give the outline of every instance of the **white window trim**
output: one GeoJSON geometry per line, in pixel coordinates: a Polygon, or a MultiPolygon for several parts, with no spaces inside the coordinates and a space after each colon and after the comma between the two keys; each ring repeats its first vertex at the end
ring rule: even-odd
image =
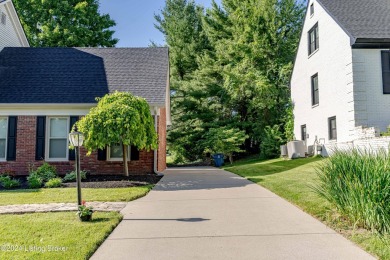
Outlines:
{"type": "MultiPolygon", "coordinates": [[[[67,119],[67,129],[71,128],[70,127],[70,117],[62,116],[48,116],[50,117],[46,117],[46,127],[45,146],[45,161],[52,162],[62,162],[69,161],[69,149],[66,149],[66,158],[49,158],[49,154],[50,128],[50,119],[53,118],[62,118],[67,119]]],[[[69,138],[67,134],[66,139],[67,139],[66,144],[69,144],[69,138]]]]}
{"type": "Polygon", "coordinates": [[[6,162],[7,160],[7,155],[8,139],[8,117],[0,117],[0,119],[6,119],[6,127],[7,125],[6,129],[5,146],[5,156],[4,158],[0,158],[0,162],[6,162]]]}
{"type": "MultiPolygon", "coordinates": [[[[107,161],[121,161],[122,163],[123,159],[124,158],[111,158],[110,151],[110,146],[107,146],[106,153],[107,151],[107,161]]],[[[130,151],[131,153],[131,147],[129,146],[128,145],[127,161],[131,161],[131,156],[130,151]]]]}

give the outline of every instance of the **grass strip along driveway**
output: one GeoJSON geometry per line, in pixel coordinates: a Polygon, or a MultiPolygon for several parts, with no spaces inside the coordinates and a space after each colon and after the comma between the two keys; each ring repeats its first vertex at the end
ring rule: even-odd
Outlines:
{"type": "MultiPolygon", "coordinates": [[[[55,188],[51,189],[40,189],[32,190],[30,189],[22,190],[0,191],[0,206],[20,204],[31,204],[54,203],[68,203],[77,201],[77,193],[76,188],[55,188]]],[[[146,186],[123,188],[82,188],[82,198],[87,202],[95,201],[114,202],[128,202],[144,196],[149,192],[153,185],[146,185],[146,186]]]]}
{"type": "Polygon", "coordinates": [[[15,215],[0,215],[0,259],[88,259],[98,247],[119,223],[122,219],[122,215],[116,212],[94,212],[92,222],[81,222],[74,212],[62,212],[58,213],[42,213],[15,215]]]}
{"type": "MultiPolygon", "coordinates": [[[[0,259],[88,259],[105,239],[119,223],[123,216],[117,212],[94,212],[92,222],[81,222],[75,212],[58,212],[56,213],[39,213],[15,215],[0,215],[0,259]]],[[[0,205],[29,204],[76,202],[77,198],[76,188],[56,188],[52,189],[22,190],[0,191],[0,205]]],[[[82,190],[83,199],[88,202],[93,201],[112,201],[116,202],[123,201],[131,201],[144,196],[149,192],[153,185],[145,185],[147,186],[122,188],[100,188],[96,189],[84,188],[82,190]]]]}
{"type": "Polygon", "coordinates": [[[342,218],[334,211],[329,203],[314,192],[311,187],[319,181],[315,171],[315,166],[323,159],[319,158],[305,158],[307,159],[288,160],[278,159],[262,161],[255,159],[240,161],[232,165],[227,165],[224,169],[246,178],[266,188],[296,205],[313,216],[319,219],[344,235],[369,252],[377,256],[381,259],[390,259],[390,235],[383,236],[372,233],[366,230],[354,228],[354,224],[342,218]]]}

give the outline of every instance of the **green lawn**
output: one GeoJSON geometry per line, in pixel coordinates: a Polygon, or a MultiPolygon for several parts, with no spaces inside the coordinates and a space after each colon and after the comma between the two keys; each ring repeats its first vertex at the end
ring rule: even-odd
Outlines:
{"type": "Polygon", "coordinates": [[[311,186],[315,185],[317,181],[317,177],[315,173],[315,166],[324,159],[319,158],[306,158],[308,159],[288,160],[278,159],[263,161],[255,159],[240,161],[230,166],[223,167],[229,171],[235,173],[248,179],[268,189],[291,202],[310,214],[321,220],[353,241],[369,252],[383,259],[390,259],[390,236],[380,236],[361,229],[358,230],[354,229],[352,224],[344,220],[337,217],[330,204],[325,200],[312,191],[311,186]]]}
{"type": "Polygon", "coordinates": [[[65,213],[41,213],[17,215],[0,215],[0,259],[88,259],[98,247],[117,225],[121,221],[122,217],[118,212],[94,212],[92,222],[80,222],[74,212],[67,212],[65,213]]]}
{"type": "MultiPolygon", "coordinates": [[[[0,205],[2,205],[44,203],[54,203],[77,202],[77,193],[76,188],[54,188],[52,189],[23,190],[1,191],[0,194],[0,205]]],[[[93,201],[112,201],[116,202],[123,201],[127,202],[145,196],[153,186],[151,185],[146,185],[148,186],[124,188],[106,188],[108,189],[98,188],[94,189],[90,188],[82,188],[82,199],[88,202],[93,201]]]]}

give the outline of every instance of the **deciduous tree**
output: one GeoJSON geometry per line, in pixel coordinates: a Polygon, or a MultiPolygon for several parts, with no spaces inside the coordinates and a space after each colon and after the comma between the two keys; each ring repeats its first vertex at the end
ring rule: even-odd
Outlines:
{"type": "Polygon", "coordinates": [[[119,41],[113,37],[114,31],[109,29],[116,24],[107,13],[103,15],[99,13],[99,0],[69,0],[65,1],[51,0],[13,0],[26,34],[31,46],[36,47],[113,47],[119,41]]]}

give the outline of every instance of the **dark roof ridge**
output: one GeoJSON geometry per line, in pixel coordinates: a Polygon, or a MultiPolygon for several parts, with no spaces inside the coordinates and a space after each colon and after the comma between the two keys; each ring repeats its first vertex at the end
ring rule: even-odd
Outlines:
{"type": "Polygon", "coordinates": [[[351,38],[351,45],[358,39],[379,39],[381,40],[390,38],[390,0],[369,0],[371,1],[363,0],[316,0],[324,9],[339,25],[351,38]]]}

